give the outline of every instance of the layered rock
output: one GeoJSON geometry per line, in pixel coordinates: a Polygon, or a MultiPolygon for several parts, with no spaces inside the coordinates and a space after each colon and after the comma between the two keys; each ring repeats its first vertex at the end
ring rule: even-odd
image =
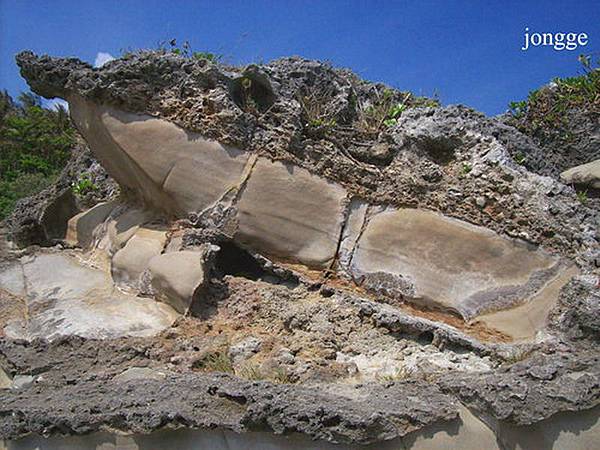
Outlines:
{"type": "MultiPolygon", "coordinates": [[[[29,376],[35,380],[18,392],[0,390],[0,436],[15,439],[27,433],[88,433],[109,430],[161,434],[164,427],[219,428],[242,432],[298,433],[348,446],[371,443],[378,448],[527,448],[534,440],[548,447],[585,446],[596,437],[599,395],[597,347],[598,213],[582,204],[570,187],[517,166],[509,156],[520,150],[539,151],[534,142],[511,127],[460,106],[441,108],[426,100],[358,79],[354,74],[295,58],[242,69],[167,54],[141,52],[95,69],[77,60],[39,57],[25,51],[17,57],[22,73],[37,93],[68,99],[74,122],[102,164],[122,188],[121,200],[100,204],[68,220],[64,247],[30,255],[11,254],[0,272],[0,321],[10,318],[0,342],[0,364],[10,377],[29,376]],[[43,276],[31,268],[45,261],[75,280],[43,276]],[[393,124],[371,114],[402,103],[404,110],[393,124]],[[5,292],[24,300],[22,309],[3,301],[5,292]],[[60,362],[56,371],[46,358],[60,362]]],[[[130,438],[141,448],[148,444],[148,435],[130,438]]],[[[32,437],[36,445],[55,445],[32,437]]]]}

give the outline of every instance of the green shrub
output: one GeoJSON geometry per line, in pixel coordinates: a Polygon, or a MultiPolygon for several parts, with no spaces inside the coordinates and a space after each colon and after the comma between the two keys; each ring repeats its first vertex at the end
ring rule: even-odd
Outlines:
{"type": "Polygon", "coordinates": [[[43,108],[39,96],[29,93],[24,93],[19,96],[19,104],[15,103],[6,92],[0,92],[0,146],[1,150],[0,155],[0,220],[4,219],[12,210],[18,199],[36,193],[50,184],[66,164],[76,140],[76,133],[64,108],[53,110],[43,108]]]}
{"type": "Polygon", "coordinates": [[[77,182],[73,184],[72,189],[73,193],[78,196],[84,196],[87,194],[98,190],[98,186],[94,184],[89,174],[84,174],[79,178],[77,182]]]}

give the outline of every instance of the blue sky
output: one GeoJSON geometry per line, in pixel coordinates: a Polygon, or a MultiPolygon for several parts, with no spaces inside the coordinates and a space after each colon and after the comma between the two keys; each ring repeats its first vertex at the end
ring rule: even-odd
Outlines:
{"type": "Polygon", "coordinates": [[[503,113],[509,101],[524,98],[530,90],[540,86],[556,76],[571,76],[581,71],[576,56],[600,51],[600,1],[435,1],[431,0],[399,1],[319,0],[240,1],[70,0],[0,0],[0,88],[6,88],[13,95],[26,88],[14,63],[14,55],[22,49],[62,56],[75,56],[93,63],[99,52],[117,56],[125,49],[156,47],[158,42],[176,38],[180,41],[189,40],[194,50],[205,50],[223,54],[229,63],[242,64],[293,55],[330,61],[335,65],[351,68],[365,78],[424,95],[438,94],[444,104],[463,103],[490,114],[503,113]],[[588,46],[568,52],[539,47],[521,51],[525,26],[532,32],[586,32],[589,36],[588,46]]]}

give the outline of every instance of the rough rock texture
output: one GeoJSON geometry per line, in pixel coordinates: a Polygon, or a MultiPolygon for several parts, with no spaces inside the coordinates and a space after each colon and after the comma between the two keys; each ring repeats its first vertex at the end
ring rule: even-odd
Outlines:
{"type": "Polygon", "coordinates": [[[541,154],[537,143],[510,125],[461,106],[439,107],[429,101],[361,80],[350,72],[293,57],[262,65],[236,69],[172,54],[139,52],[94,69],[79,60],[39,57],[25,51],[16,58],[26,79],[38,94],[67,98],[72,117],[105,168],[122,186],[127,203],[104,203],[69,220],[64,243],[48,252],[77,261],[76,273],[92,268],[119,301],[113,316],[105,314],[109,296],[95,297],[83,275],[70,284],[52,275],[22,283],[23,258],[40,258],[39,250],[7,251],[0,268],[0,366],[12,380],[30,380],[18,389],[0,389],[0,438],[15,439],[28,435],[84,434],[117,430],[127,433],[169,433],[169,427],[297,434],[334,443],[392,448],[531,448],[531,442],[543,442],[543,448],[583,448],[597,435],[600,399],[598,211],[581,203],[573,189],[558,180],[532,173],[512,160],[515,153],[541,154]],[[82,324],[110,324],[139,318],[141,303],[162,311],[175,298],[182,316],[137,338],[138,325],[121,334],[81,333],[82,324]],[[70,302],[38,335],[15,334],[15,317],[30,328],[71,285],[70,302]],[[388,120],[389,108],[401,103],[406,107],[395,121],[388,120]],[[146,246],[147,230],[160,233],[159,244],[146,246]],[[102,298],[97,309],[80,310],[92,298],[102,298]],[[29,309],[38,300],[45,307],[29,309]]]}
{"type": "Polygon", "coordinates": [[[194,60],[171,54],[147,53],[133,54],[96,69],[76,59],[38,57],[28,51],[16,57],[22,73],[34,91],[46,96],[60,96],[72,102],[86,101],[167,119],[188,130],[227,145],[293,163],[341,184],[349,192],[373,203],[429,208],[569,254],[574,254],[573,242],[589,242],[593,228],[589,210],[580,206],[572,191],[561,184],[534,176],[512,161],[511,152],[535,147],[535,143],[512,127],[465,107],[408,108],[400,117],[396,126],[365,131],[360,121],[369,106],[379,106],[384,95],[390,96],[393,104],[406,98],[409,105],[418,105],[417,100],[381,85],[365,83],[350,72],[295,58],[282,59],[265,66],[251,66],[245,69],[218,66],[204,60],[194,60]],[[300,101],[306,93],[317,94],[317,98],[328,119],[335,119],[336,126],[315,128],[314,117],[308,117],[300,101]],[[246,95],[254,106],[250,108],[240,99],[236,88],[241,78],[249,78],[253,87],[246,95]],[[378,159],[382,145],[388,148],[389,158],[378,159]],[[478,197],[486,197],[486,205],[483,209],[475,202],[478,197]]]}
{"type": "Polygon", "coordinates": [[[17,204],[14,211],[6,221],[11,238],[20,246],[25,246],[34,244],[43,245],[48,245],[57,240],[64,238],[67,226],[67,221],[75,214],[99,201],[108,199],[115,196],[118,192],[118,187],[93,157],[88,147],[83,145],[72,149],[73,156],[55,183],[37,195],[20,200],[17,204]],[[72,187],[84,176],[97,188],[82,197],[75,196],[72,187]]]}
{"type": "Polygon", "coordinates": [[[367,443],[401,436],[439,420],[449,420],[457,417],[457,404],[437,388],[423,381],[318,389],[241,380],[224,374],[185,374],[169,373],[164,380],[138,379],[122,382],[112,380],[119,370],[132,362],[138,364],[147,360],[142,350],[152,350],[149,342],[129,341],[115,342],[109,346],[99,345],[94,358],[88,352],[99,342],[71,339],[52,344],[38,343],[27,346],[6,342],[0,347],[0,355],[11,364],[11,368],[36,374],[39,381],[17,395],[7,391],[0,391],[0,411],[4,419],[0,425],[0,435],[8,439],[19,437],[24,430],[47,434],[58,432],[76,434],[87,433],[109,427],[125,431],[148,432],[167,426],[211,427],[218,426],[234,430],[270,430],[276,433],[300,432],[310,436],[335,442],[367,443]],[[84,378],[68,363],[74,358],[80,358],[79,370],[88,369],[84,378]],[[47,364],[54,365],[59,362],[63,373],[49,372],[47,364]],[[119,354],[119,364],[109,361],[119,354]],[[31,413],[35,414],[26,423],[22,420],[31,413]],[[105,395],[105,389],[110,389],[114,395],[105,395]],[[37,422],[40,428],[30,428],[37,422]],[[77,383],[70,382],[75,376],[77,383]]]}
{"type": "Polygon", "coordinates": [[[166,253],[153,257],[148,263],[148,278],[152,290],[158,299],[169,304],[180,313],[185,313],[192,305],[194,299],[201,295],[210,265],[209,262],[214,251],[211,247],[197,251],[186,250],[166,253]]]}
{"type": "MultiPolygon", "coordinates": [[[[560,87],[552,82],[538,90],[536,102],[528,102],[527,113],[515,117],[507,114],[501,120],[516,127],[532,138],[537,145],[529,148],[515,149],[513,156],[520,152],[527,168],[537,173],[558,178],[561,173],[573,167],[585,164],[600,158],[600,105],[597,97],[587,98],[587,93],[572,88],[561,91],[560,87]],[[559,106],[560,96],[569,98],[573,92],[579,97],[570,101],[563,99],[563,104],[559,106]]],[[[597,75],[594,82],[597,90],[599,77],[597,75]]],[[[595,69],[596,75],[600,73],[600,69],[595,69]]]]}

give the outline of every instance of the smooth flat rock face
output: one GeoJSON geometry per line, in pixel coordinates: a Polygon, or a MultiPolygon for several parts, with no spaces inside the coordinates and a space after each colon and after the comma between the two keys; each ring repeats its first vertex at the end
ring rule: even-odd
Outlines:
{"type": "Polygon", "coordinates": [[[8,375],[6,374],[2,368],[0,368],[0,389],[5,389],[9,388],[12,384],[12,382],[8,375]]]}
{"type": "Polygon", "coordinates": [[[109,108],[104,108],[101,117],[107,131],[124,152],[144,170],[157,185],[162,187],[184,212],[190,212],[202,210],[216,201],[230,188],[236,186],[248,160],[249,153],[208,140],[196,133],[190,133],[170,122],[160,119],[123,112],[109,108]]]}
{"type": "Polygon", "coordinates": [[[130,239],[134,236],[141,226],[153,219],[154,215],[151,211],[135,208],[128,208],[108,219],[104,225],[102,232],[102,238],[97,246],[101,249],[105,250],[108,255],[113,255],[125,246],[130,239]]]}
{"type": "Polygon", "coordinates": [[[161,254],[167,238],[166,231],[156,230],[145,228],[139,228],[122,249],[115,253],[112,259],[112,272],[113,280],[119,284],[131,284],[136,285],[141,275],[147,268],[150,260],[154,257],[161,254]]]}
{"type": "Polygon", "coordinates": [[[162,207],[173,213],[175,205],[172,200],[152,178],[117,144],[106,128],[102,120],[102,114],[107,110],[78,96],[70,96],[68,99],[70,115],[77,128],[89,144],[95,155],[110,175],[120,184],[139,194],[142,198],[150,204],[162,207]]]}
{"type": "Polygon", "coordinates": [[[580,184],[589,186],[596,189],[600,189],[600,160],[596,160],[589,163],[574,167],[561,173],[561,179],[567,184],[580,184]]]}
{"type": "Polygon", "coordinates": [[[200,134],[188,132],[173,123],[146,115],[134,114],[75,98],[69,100],[75,122],[102,162],[111,161],[105,166],[118,182],[139,192],[150,203],[164,210],[181,214],[202,210],[215,202],[226,192],[237,185],[249,157],[249,153],[205,139],[200,134]]]}
{"type": "Polygon", "coordinates": [[[169,304],[176,310],[181,313],[185,313],[191,305],[196,289],[204,283],[204,269],[202,261],[202,252],[186,250],[162,254],[151,259],[148,267],[151,279],[151,285],[158,300],[164,301],[169,304]]]}
{"type": "Polygon", "coordinates": [[[149,336],[157,333],[170,326],[177,316],[176,312],[167,305],[155,302],[154,300],[127,295],[115,289],[108,273],[88,266],[73,256],[49,253],[23,257],[19,263],[2,272],[2,287],[14,295],[24,298],[28,306],[28,316],[14,319],[5,328],[6,335],[12,338],[29,340],[37,337],[49,339],[67,335],[74,335],[91,338],[110,338],[124,336],[149,336]]]}
{"type": "Polygon", "coordinates": [[[65,240],[72,245],[78,245],[84,248],[89,247],[93,242],[96,230],[107,218],[117,205],[112,202],[100,203],[87,210],[80,213],[71,218],[68,222],[67,231],[65,240]]]}
{"type": "Polygon", "coordinates": [[[302,263],[308,266],[325,267],[331,263],[335,255],[343,219],[346,194],[343,188],[311,174],[304,169],[265,159],[259,158],[237,205],[239,212],[239,228],[236,239],[266,254],[302,263]]]}
{"type": "Polygon", "coordinates": [[[428,211],[412,209],[386,211],[375,215],[371,218],[356,247],[351,269],[355,277],[359,279],[375,274],[389,274],[401,276],[407,296],[423,303],[456,311],[468,318],[488,309],[498,309],[523,300],[536,293],[551,277],[556,260],[523,244],[501,237],[490,231],[428,211]]]}

